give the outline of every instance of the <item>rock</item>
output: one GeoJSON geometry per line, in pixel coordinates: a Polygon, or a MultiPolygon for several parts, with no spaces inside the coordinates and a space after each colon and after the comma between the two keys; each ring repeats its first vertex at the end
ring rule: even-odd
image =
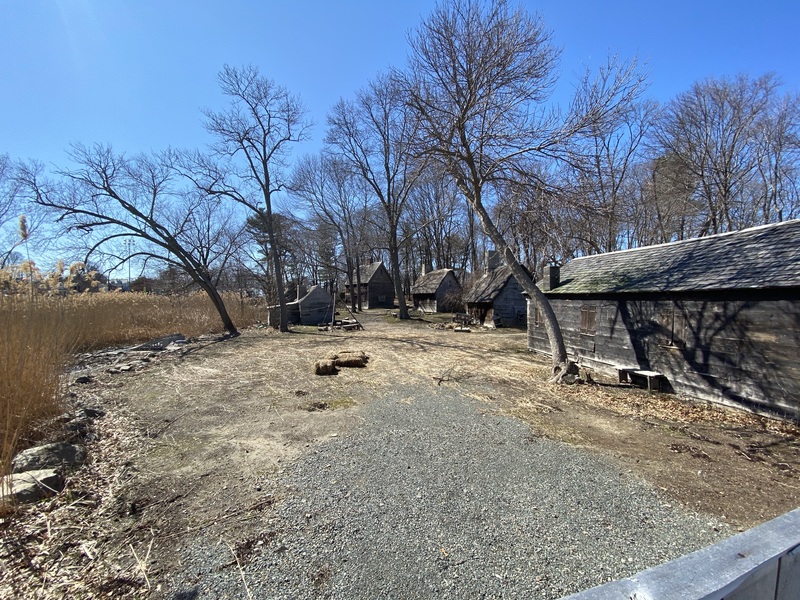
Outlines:
{"type": "Polygon", "coordinates": [[[93,419],[105,416],[105,411],[101,409],[97,408],[89,407],[84,407],[75,412],[74,418],[82,420],[87,419],[93,419]]]}
{"type": "Polygon", "coordinates": [[[94,377],[90,375],[83,375],[78,377],[74,380],[76,384],[88,384],[93,382],[94,381],[94,377]]]}
{"type": "Polygon", "coordinates": [[[40,469],[20,473],[16,473],[3,477],[3,500],[10,500],[16,503],[31,503],[59,492],[64,488],[64,479],[53,469],[40,469]]]}
{"type": "Polygon", "coordinates": [[[19,473],[23,472],[64,467],[71,468],[82,465],[86,459],[86,449],[82,446],[61,442],[57,442],[28,449],[17,454],[12,460],[12,473],[19,473]]]}
{"type": "Polygon", "coordinates": [[[181,334],[172,334],[148,342],[132,348],[129,350],[138,351],[160,351],[166,349],[169,345],[177,343],[186,343],[186,338],[181,334]]]}

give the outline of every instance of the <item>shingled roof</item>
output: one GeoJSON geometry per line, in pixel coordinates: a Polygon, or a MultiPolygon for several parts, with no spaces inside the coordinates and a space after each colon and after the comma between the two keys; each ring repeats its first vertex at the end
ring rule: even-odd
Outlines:
{"type": "Polygon", "coordinates": [[[800,220],[793,220],[744,230],[658,245],[578,258],[563,266],[560,273],[560,285],[549,291],[547,295],[576,294],[632,293],[675,292],[800,287],[800,220]]]}
{"type": "Polygon", "coordinates": [[[472,288],[464,297],[464,301],[469,304],[492,303],[497,297],[512,276],[511,270],[506,266],[501,266],[491,270],[478,280],[472,288]]]}
{"type": "Polygon", "coordinates": [[[380,268],[383,264],[382,260],[364,265],[359,266],[360,280],[362,284],[368,283],[370,280],[380,268]]]}
{"type": "Polygon", "coordinates": [[[422,275],[418,278],[412,288],[412,294],[435,294],[447,274],[454,271],[451,269],[438,269],[422,275]]]}

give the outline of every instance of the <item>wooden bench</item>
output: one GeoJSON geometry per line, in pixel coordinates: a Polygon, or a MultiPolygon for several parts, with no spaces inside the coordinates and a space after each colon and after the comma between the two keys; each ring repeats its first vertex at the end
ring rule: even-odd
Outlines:
{"type": "Polygon", "coordinates": [[[360,330],[364,328],[361,323],[354,319],[343,319],[341,323],[341,328],[346,331],[355,330],[360,330]]]}
{"type": "Polygon", "coordinates": [[[471,316],[469,314],[461,313],[457,313],[453,315],[452,321],[461,324],[462,326],[466,326],[471,324],[472,320],[471,316]]]}
{"type": "Polygon", "coordinates": [[[661,381],[665,378],[663,374],[653,371],[634,368],[620,368],[618,372],[619,383],[629,383],[633,385],[641,385],[641,387],[646,387],[650,391],[661,391],[661,381]]]}

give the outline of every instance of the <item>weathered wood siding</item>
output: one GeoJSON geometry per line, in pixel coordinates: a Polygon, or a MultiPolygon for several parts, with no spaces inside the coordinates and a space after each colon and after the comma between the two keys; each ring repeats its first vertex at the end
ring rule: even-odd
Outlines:
{"type": "Polygon", "coordinates": [[[320,286],[315,286],[297,303],[299,308],[297,316],[299,323],[303,325],[317,325],[332,321],[333,317],[333,300],[331,295],[320,286]]]}
{"type": "Polygon", "coordinates": [[[521,285],[517,282],[515,278],[511,277],[493,302],[491,320],[496,326],[524,328],[526,324],[527,304],[521,285]]]}
{"type": "Polygon", "coordinates": [[[462,288],[460,284],[452,271],[449,271],[445,276],[440,283],[435,293],[427,294],[416,293],[412,295],[413,302],[415,307],[425,312],[431,313],[440,312],[456,312],[464,306],[458,302],[462,288]]]}
{"type": "Polygon", "coordinates": [[[374,274],[367,285],[365,290],[362,284],[362,302],[365,304],[365,308],[390,308],[394,307],[394,284],[386,268],[381,266],[374,274]]]}
{"type": "Polygon", "coordinates": [[[436,292],[435,300],[436,304],[434,312],[454,312],[462,307],[457,305],[461,294],[462,288],[454,273],[451,270],[443,279],[436,292]]]}
{"type": "MultiPolygon", "coordinates": [[[[797,357],[800,346],[800,300],[796,291],[791,298],[756,297],[734,300],[719,294],[702,298],[677,297],[672,299],[626,298],[588,299],[578,297],[550,299],[561,327],[569,355],[578,357],[585,366],[614,375],[617,369],[634,367],[663,373],[674,391],[691,396],[758,411],[773,412],[800,418],[800,368],[797,357]]],[[[528,304],[528,345],[531,350],[549,353],[549,344],[534,302],[528,304]]]]}
{"type": "Polygon", "coordinates": [[[412,297],[415,308],[427,313],[433,313],[438,312],[438,303],[436,294],[413,294],[412,297]]]}

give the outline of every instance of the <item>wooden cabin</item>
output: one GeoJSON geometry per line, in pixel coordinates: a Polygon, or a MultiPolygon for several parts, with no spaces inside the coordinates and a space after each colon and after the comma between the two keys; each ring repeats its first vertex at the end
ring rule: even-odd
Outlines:
{"type": "Polygon", "coordinates": [[[462,289],[453,269],[439,269],[421,275],[412,287],[412,298],[414,307],[419,310],[430,313],[443,312],[456,312],[461,310],[461,295],[462,289]]]}
{"type": "Polygon", "coordinates": [[[474,321],[488,327],[525,327],[527,310],[527,300],[523,293],[523,288],[516,280],[507,266],[503,263],[500,254],[496,252],[488,252],[486,272],[464,296],[464,301],[467,306],[467,311],[474,321]]]}
{"type": "MultiPolygon", "coordinates": [[[[322,286],[312,286],[304,296],[298,300],[286,303],[288,321],[289,325],[306,325],[315,326],[332,321],[335,309],[333,297],[322,286]]],[[[280,320],[280,309],[278,305],[267,306],[267,324],[273,327],[278,327],[280,320]]]]}
{"type": "MultiPolygon", "coordinates": [[[[393,308],[395,293],[393,280],[382,262],[378,261],[359,267],[361,287],[359,291],[363,308],[393,308]]],[[[345,285],[345,300],[349,303],[351,295],[349,283],[345,285]]],[[[358,285],[355,271],[353,277],[353,285],[358,285]]]]}
{"type": "MultiPolygon", "coordinates": [[[[741,231],[575,259],[561,268],[546,268],[541,286],[557,315],[569,355],[589,367],[612,375],[634,369],[662,375],[661,389],[759,412],[800,418],[800,368],[797,357],[800,346],[800,219],[741,231]]],[[[528,349],[549,354],[549,345],[538,305],[530,300],[528,315],[528,349]]]]}
{"type": "Polygon", "coordinates": [[[333,298],[325,289],[320,286],[312,286],[306,295],[294,302],[289,303],[287,307],[289,310],[289,322],[315,326],[323,323],[332,322],[335,308],[333,298]]]}

